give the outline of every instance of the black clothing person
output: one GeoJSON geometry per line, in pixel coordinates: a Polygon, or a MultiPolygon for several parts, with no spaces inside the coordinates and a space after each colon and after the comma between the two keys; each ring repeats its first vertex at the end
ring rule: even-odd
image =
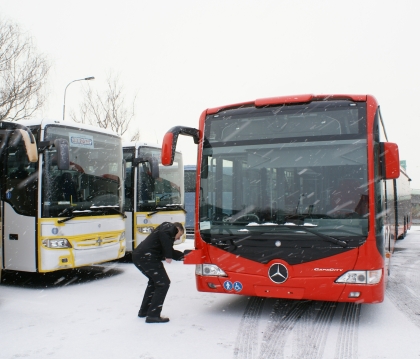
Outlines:
{"type": "Polygon", "coordinates": [[[170,318],[165,318],[160,316],[163,304],[170,285],[170,280],[162,262],[164,259],[167,263],[171,263],[172,259],[177,260],[183,260],[184,253],[173,249],[174,241],[178,239],[183,235],[184,231],[182,224],[178,223],[165,222],[160,225],[143,241],[136,247],[132,254],[133,263],[149,280],[138,315],[140,317],[146,317],[146,323],[161,323],[168,322],[170,318]]]}

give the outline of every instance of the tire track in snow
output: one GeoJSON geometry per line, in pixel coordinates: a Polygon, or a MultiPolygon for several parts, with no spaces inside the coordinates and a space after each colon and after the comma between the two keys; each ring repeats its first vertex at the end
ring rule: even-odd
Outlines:
{"type": "Polygon", "coordinates": [[[357,359],[358,355],[358,330],[360,318],[361,310],[361,304],[349,303],[345,303],[341,319],[340,327],[336,344],[335,354],[334,359],[357,359]]]}
{"type": "Polygon", "coordinates": [[[284,349],[288,338],[296,324],[303,314],[311,305],[310,301],[278,300],[277,300],[273,308],[273,312],[271,314],[271,319],[264,333],[263,340],[259,357],[261,359],[277,359],[284,358],[284,349]]]}
{"type": "Polygon", "coordinates": [[[337,308],[337,304],[333,302],[312,302],[311,308],[303,314],[296,327],[292,348],[293,358],[306,359],[322,359],[331,323],[337,308]]]}
{"type": "Polygon", "coordinates": [[[394,253],[391,268],[391,274],[388,279],[386,295],[394,304],[397,308],[407,316],[410,321],[414,323],[418,327],[420,327],[420,277],[418,274],[418,269],[420,266],[420,251],[418,245],[407,250],[404,247],[398,250],[394,253]]]}
{"type": "Polygon", "coordinates": [[[327,345],[327,340],[333,319],[336,313],[340,315],[340,325],[335,346],[335,352],[334,359],[356,359],[358,355],[358,329],[361,311],[361,304],[343,303],[343,308],[341,314],[337,310],[338,303],[330,302],[278,299],[275,302],[259,348],[258,341],[259,334],[258,325],[263,307],[266,302],[266,298],[253,297],[248,304],[243,315],[236,341],[234,355],[234,359],[251,359],[255,358],[264,359],[280,359],[286,357],[285,349],[291,347],[291,353],[287,352],[288,357],[299,359],[322,359],[327,345]]]}
{"type": "Polygon", "coordinates": [[[246,307],[240,323],[240,327],[235,344],[234,354],[234,358],[239,359],[249,359],[256,358],[258,354],[258,324],[261,314],[266,298],[258,297],[251,297],[246,307]]]}

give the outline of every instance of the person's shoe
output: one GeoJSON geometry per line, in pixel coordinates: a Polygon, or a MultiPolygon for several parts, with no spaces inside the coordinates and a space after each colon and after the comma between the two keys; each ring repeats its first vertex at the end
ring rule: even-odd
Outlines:
{"type": "Polygon", "coordinates": [[[146,321],[146,323],[164,323],[169,322],[169,318],[163,317],[155,317],[147,316],[146,321]]]}
{"type": "Polygon", "coordinates": [[[145,318],[147,316],[147,312],[145,313],[139,311],[138,313],[138,317],[143,318],[145,318]]]}

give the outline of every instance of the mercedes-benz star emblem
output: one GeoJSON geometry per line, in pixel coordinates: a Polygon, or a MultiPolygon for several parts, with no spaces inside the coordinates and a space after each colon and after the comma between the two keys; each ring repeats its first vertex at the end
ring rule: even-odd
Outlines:
{"type": "Polygon", "coordinates": [[[268,274],[269,278],[275,283],[282,283],[286,281],[288,277],[288,271],[286,267],[282,264],[280,263],[276,263],[272,265],[271,265],[269,269],[268,274]]]}

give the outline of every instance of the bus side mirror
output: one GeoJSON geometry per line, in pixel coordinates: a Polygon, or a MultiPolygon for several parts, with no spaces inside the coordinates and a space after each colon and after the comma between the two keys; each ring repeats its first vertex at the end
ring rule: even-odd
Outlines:
{"type": "Polygon", "coordinates": [[[383,175],[384,179],[397,179],[400,175],[400,165],[398,145],[395,143],[388,142],[384,142],[380,144],[382,149],[381,153],[383,166],[383,175]]]}
{"type": "Polygon", "coordinates": [[[159,173],[159,165],[158,161],[155,157],[151,157],[149,160],[151,171],[152,178],[155,179],[159,178],[160,174],[159,173]]]}
{"type": "Polygon", "coordinates": [[[145,157],[141,157],[133,159],[133,166],[137,166],[140,162],[141,163],[149,162],[150,167],[151,177],[154,179],[159,178],[160,175],[159,170],[159,163],[157,159],[158,158],[147,156],[145,157]]]}
{"type": "Polygon", "coordinates": [[[21,129],[16,130],[20,133],[24,142],[25,147],[29,162],[37,162],[38,160],[38,152],[36,143],[32,134],[29,130],[27,131],[21,129]]]}
{"type": "Polygon", "coordinates": [[[20,134],[21,137],[24,143],[25,149],[29,162],[38,162],[38,150],[35,138],[34,136],[28,128],[22,125],[15,122],[0,121],[0,135],[8,138],[9,134],[13,133],[20,134]]]}
{"type": "Polygon", "coordinates": [[[179,126],[175,126],[168,130],[164,137],[162,144],[161,159],[162,165],[166,166],[170,166],[173,164],[177,141],[179,134],[189,136],[193,138],[195,144],[199,144],[199,130],[195,129],[195,128],[179,126]]]}
{"type": "Polygon", "coordinates": [[[68,170],[70,165],[69,162],[69,146],[67,140],[63,139],[58,139],[54,140],[54,145],[57,151],[57,166],[59,170],[68,170]]]}

